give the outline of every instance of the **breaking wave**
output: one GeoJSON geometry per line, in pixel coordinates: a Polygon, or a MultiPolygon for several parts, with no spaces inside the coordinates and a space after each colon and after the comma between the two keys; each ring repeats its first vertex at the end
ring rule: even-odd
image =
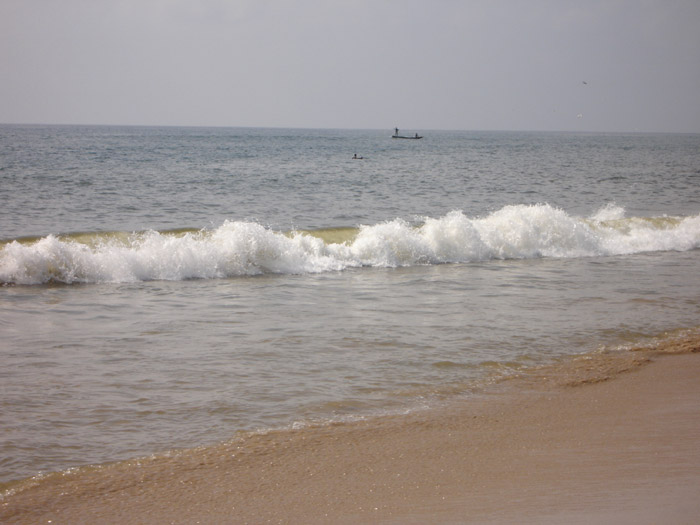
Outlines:
{"type": "Polygon", "coordinates": [[[153,280],[209,279],[270,273],[295,274],[336,271],[356,267],[387,267],[549,257],[563,258],[618,255],[657,251],[685,251],[700,248],[700,215],[684,217],[625,218],[623,208],[609,205],[588,218],[577,218],[547,204],[507,206],[483,218],[470,218],[458,210],[439,218],[424,218],[418,225],[399,219],[357,228],[335,229],[287,233],[274,231],[257,223],[228,221],[213,230],[165,232],[75,234],[66,236],[51,235],[37,240],[5,242],[0,249],[0,283],[12,284],[131,282],[153,280]]]}

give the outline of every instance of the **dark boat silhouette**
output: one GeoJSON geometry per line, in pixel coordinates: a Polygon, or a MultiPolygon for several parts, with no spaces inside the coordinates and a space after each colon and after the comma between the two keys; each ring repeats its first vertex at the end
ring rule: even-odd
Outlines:
{"type": "Polygon", "coordinates": [[[401,139],[420,139],[424,137],[418,135],[418,133],[417,132],[414,136],[400,135],[399,133],[399,129],[395,127],[395,132],[392,136],[392,138],[401,139]]]}

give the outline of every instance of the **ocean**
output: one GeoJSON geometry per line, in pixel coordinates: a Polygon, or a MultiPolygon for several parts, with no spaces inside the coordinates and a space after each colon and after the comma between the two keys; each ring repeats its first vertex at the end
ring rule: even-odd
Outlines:
{"type": "Polygon", "coordinates": [[[469,395],[494,378],[573,355],[643,343],[669,331],[697,330],[700,322],[700,135],[444,131],[420,131],[422,140],[392,140],[389,130],[343,130],[0,125],[0,483],[57,471],[219,443],[243,433],[407,412],[469,395]]]}

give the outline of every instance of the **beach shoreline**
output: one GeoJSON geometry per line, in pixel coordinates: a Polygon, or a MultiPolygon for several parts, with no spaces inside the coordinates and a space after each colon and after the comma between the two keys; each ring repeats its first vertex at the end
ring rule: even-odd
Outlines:
{"type": "Polygon", "coordinates": [[[58,473],[16,484],[0,501],[1,523],[392,523],[691,523],[700,513],[700,450],[697,446],[700,417],[700,336],[669,337],[646,347],[574,357],[509,378],[473,396],[432,409],[401,415],[257,434],[212,447],[175,452],[168,455],[58,473]]]}

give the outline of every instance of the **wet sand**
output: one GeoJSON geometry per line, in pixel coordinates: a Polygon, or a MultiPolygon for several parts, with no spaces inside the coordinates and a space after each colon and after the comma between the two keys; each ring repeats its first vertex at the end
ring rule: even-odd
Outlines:
{"type": "Polygon", "coordinates": [[[700,512],[700,337],[695,335],[661,341],[655,348],[582,356],[491,385],[478,394],[443,406],[406,415],[247,436],[223,445],[57,474],[16,485],[0,502],[0,523],[449,523],[696,523],[700,512]]]}

